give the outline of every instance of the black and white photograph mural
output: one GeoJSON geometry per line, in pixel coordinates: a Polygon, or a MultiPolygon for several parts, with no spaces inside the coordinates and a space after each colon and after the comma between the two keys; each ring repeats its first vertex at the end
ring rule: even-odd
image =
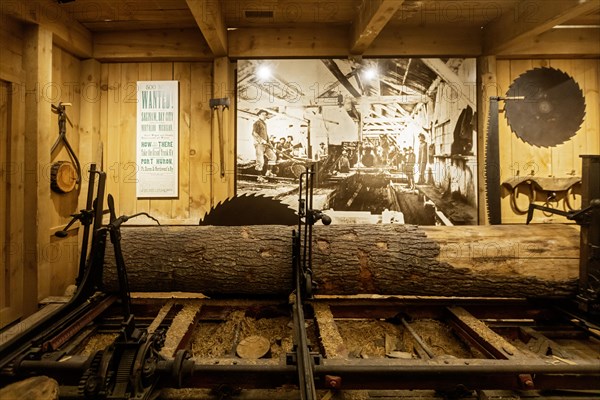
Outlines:
{"type": "Polygon", "coordinates": [[[270,196],[297,208],[298,176],[309,166],[315,164],[316,175],[315,208],[326,210],[335,223],[392,223],[462,225],[477,224],[477,154],[476,59],[448,58],[399,58],[395,59],[248,60],[238,61],[237,134],[237,194],[258,194],[270,196]]]}

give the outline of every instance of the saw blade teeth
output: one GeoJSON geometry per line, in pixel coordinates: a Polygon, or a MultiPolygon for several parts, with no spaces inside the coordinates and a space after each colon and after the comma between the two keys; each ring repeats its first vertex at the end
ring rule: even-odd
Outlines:
{"type": "Polygon", "coordinates": [[[507,92],[507,97],[518,96],[525,96],[525,100],[507,101],[505,105],[505,117],[512,132],[525,143],[533,146],[546,148],[562,144],[569,140],[579,132],[585,117],[585,97],[580,86],[571,76],[559,69],[544,67],[536,67],[519,75],[510,86],[507,92]]]}
{"type": "Polygon", "coordinates": [[[198,224],[203,225],[230,226],[253,225],[264,225],[268,224],[279,225],[296,225],[298,216],[295,211],[286,204],[271,197],[260,194],[250,193],[245,193],[238,196],[234,196],[223,201],[214,206],[203,218],[198,224]]]}

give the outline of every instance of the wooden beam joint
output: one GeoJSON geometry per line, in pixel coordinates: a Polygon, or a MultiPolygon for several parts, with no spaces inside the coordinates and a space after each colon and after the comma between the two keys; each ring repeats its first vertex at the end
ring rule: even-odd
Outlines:
{"type": "Polygon", "coordinates": [[[223,15],[221,2],[214,0],[186,0],[189,8],[193,15],[199,28],[215,57],[220,57],[228,54],[227,32],[223,15]]]}
{"type": "Polygon", "coordinates": [[[362,54],[371,44],[383,29],[402,4],[404,0],[366,0],[361,3],[358,15],[353,26],[353,33],[350,53],[355,54],[362,54]]]}

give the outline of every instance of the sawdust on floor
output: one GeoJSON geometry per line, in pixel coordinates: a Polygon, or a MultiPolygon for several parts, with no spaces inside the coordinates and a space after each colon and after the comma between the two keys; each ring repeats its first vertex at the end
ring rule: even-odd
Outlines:
{"type": "MultiPolygon", "coordinates": [[[[392,323],[375,320],[338,320],[336,323],[340,334],[346,345],[350,358],[362,358],[377,357],[381,358],[385,357],[385,335],[387,334],[396,338],[401,338],[404,329],[392,323]]],[[[403,351],[407,351],[402,347],[400,342],[396,342],[396,350],[403,351]]]]}
{"type": "Polygon", "coordinates": [[[114,342],[118,335],[118,333],[98,333],[92,335],[86,342],[83,348],[79,354],[81,355],[88,356],[93,354],[98,351],[103,350],[114,342]]]}
{"type": "MultiPolygon", "coordinates": [[[[221,322],[202,322],[197,325],[192,342],[192,355],[197,358],[215,358],[235,356],[235,350],[238,343],[247,337],[256,335],[266,337],[270,343],[270,356],[274,359],[279,358],[292,350],[293,344],[293,326],[289,317],[259,318],[247,317],[244,310],[237,310],[229,313],[225,320],[221,322]]],[[[307,321],[307,335],[310,342],[315,347],[318,343],[312,321],[307,321]]]]}
{"type": "MultiPolygon", "coordinates": [[[[473,356],[468,346],[455,336],[451,328],[447,325],[437,320],[425,319],[413,321],[409,323],[414,330],[430,348],[435,356],[451,356],[459,358],[472,358],[473,356]]],[[[402,340],[410,352],[414,346],[418,346],[410,333],[405,330],[402,340]]]]}

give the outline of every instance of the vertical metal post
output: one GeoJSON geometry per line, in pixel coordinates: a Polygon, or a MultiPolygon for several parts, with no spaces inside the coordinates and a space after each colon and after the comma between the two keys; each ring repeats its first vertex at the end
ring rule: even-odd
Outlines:
{"type": "MultiPolygon", "coordinates": [[[[82,219],[83,232],[78,275],[75,283],[79,286],[83,278],[87,259],[89,243],[90,227],[93,216],[85,214],[82,219]]],[[[85,210],[82,212],[90,213],[92,212],[95,180],[96,170],[96,164],[92,163],[90,166],[89,175],[87,196],[85,210]]]]}
{"type": "MultiPolygon", "coordinates": [[[[600,207],[595,207],[591,209],[591,217],[588,224],[581,224],[579,284],[579,292],[578,297],[580,309],[591,314],[600,315],[600,207]]],[[[583,209],[591,205],[592,200],[600,199],[600,155],[581,155],[582,161],[582,191],[581,208],[583,209]]]]}

